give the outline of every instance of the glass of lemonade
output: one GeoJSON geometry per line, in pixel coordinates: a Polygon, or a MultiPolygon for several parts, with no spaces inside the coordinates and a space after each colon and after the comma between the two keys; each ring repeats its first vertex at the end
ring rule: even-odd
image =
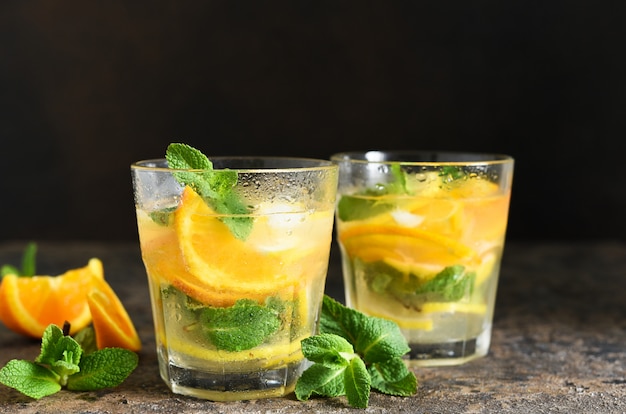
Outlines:
{"type": "Polygon", "coordinates": [[[336,220],[337,238],[341,253],[347,305],[370,315],[386,318],[397,322],[410,344],[410,364],[422,366],[456,365],[487,354],[490,343],[497,284],[507,225],[514,161],[508,155],[417,151],[370,151],[335,153],[331,158],[340,168],[336,220]]]}
{"type": "Polygon", "coordinates": [[[331,161],[296,158],[263,157],[214,157],[211,177],[229,177],[212,182],[215,188],[204,192],[219,192],[228,187],[227,195],[217,202],[208,200],[191,186],[182,183],[176,178],[182,174],[205,174],[203,170],[177,170],[169,168],[166,159],[140,161],[131,166],[141,253],[148,277],[154,322],[160,375],[173,392],[218,401],[251,399],[283,396],[291,392],[306,363],[301,351],[300,340],[316,333],[328,266],[333,227],[338,168],[331,161]]]}

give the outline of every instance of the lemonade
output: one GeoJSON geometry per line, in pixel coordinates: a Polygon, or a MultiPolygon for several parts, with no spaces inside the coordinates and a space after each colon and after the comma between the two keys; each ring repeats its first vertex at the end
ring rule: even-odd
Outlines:
{"type": "Polygon", "coordinates": [[[369,153],[371,159],[355,154],[340,154],[332,158],[340,164],[340,197],[337,208],[337,236],[341,251],[347,304],[367,314],[393,320],[400,326],[411,347],[410,360],[418,365],[448,365],[461,363],[486,354],[489,347],[497,283],[507,225],[512,169],[512,160],[506,159],[495,161],[479,158],[468,160],[454,158],[454,162],[419,162],[418,154],[409,154],[413,162],[399,162],[405,154],[394,154],[397,158],[381,159],[381,153],[369,153]]]}
{"type": "MultiPolygon", "coordinates": [[[[171,182],[171,172],[162,167],[138,167],[134,170],[139,238],[150,287],[161,376],[174,392],[215,400],[234,400],[281,396],[291,392],[306,363],[299,346],[301,340],[316,333],[327,269],[332,232],[337,173],[336,167],[329,163],[300,160],[267,164],[262,168],[252,168],[246,164],[224,164],[237,169],[236,195],[248,211],[244,214],[225,214],[192,187],[171,182]],[[157,184],[161,187],[156,196],[142,197],[141,187],[157,184]],[[176,190],[162,190],[169,184],[176,190]]],[[[145,194],[155,194],[150,188],[145,194]]]]}

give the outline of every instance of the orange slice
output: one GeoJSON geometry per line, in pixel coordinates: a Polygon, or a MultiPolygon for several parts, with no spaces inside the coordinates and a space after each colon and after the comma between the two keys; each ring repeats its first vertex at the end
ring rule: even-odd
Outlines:
{"type": "Polygon", "coordinates": [[[15,275],[5,275],[0,285],[0,320],[10,329],[23,335],[35,338],[41,338],[47,326],[53,324],[62,327],[65,321],[70,322],[70,334],[73,334],[90,324],[92,320],[87,300],[87,294],[98,280],[104,280],[102,262],[96,258],[92,258],[85,267],[69,270],[60,276],[45,276],[19,277],[15,275]]]}
{"type": "Polygon", "coordinates": [[[141,342],[131,319],[119,298],[109,284],[103,279],[98,279],[93,288],[87,296],[87,301],[93,320],[93,325],[96,337],[96,342],[98,349],[109,347],[118,347],[127,349],[137,352],[141,349],[141,342]]]}
{"type": "MultiPolygon", "coordinates": [[[[194,297],[206,296],[206,292],[218,292],[222,302],[233,302],[241,297],[262,298],[286,288],[298,285],[303,269],[291,268],[291,263],[298,263],[291,258],[292,251],[288,250],[272,251],[257,249],[253,244],[237,239],[200,196],[187,186],[183,192],[180,208],[175,212],[174,225],[184,268],[178,270],[178,276],[174,282],[190,290],[187,294],[194,297]]],[[[297,245],[293,249],[293,255],[300,254],[297,245]]],[[[172,246],[161,246],[167,250],[172,246]]]]}
{"type": "Polygon", "coordinates": [[[339,239],[350,256],[358,257],[367,262],[383,260],[420,264],[437,264],[441,266],[445,266],[463,263],[474,263],[477,259],[477,253],[469,247],[453,239],[420,229],[389,225],[375,225],[363,224],[349,227],[339,232],[339,239]]]}

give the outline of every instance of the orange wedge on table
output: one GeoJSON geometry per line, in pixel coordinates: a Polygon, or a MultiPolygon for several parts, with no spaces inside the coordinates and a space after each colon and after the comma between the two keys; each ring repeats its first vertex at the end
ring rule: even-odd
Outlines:
{"type": "Polygon", "coordinates": [[[135,351],[141,349],[141,344],[132,322],[118,297],[104,279],[103,264],[98,258],[92,258],[85,267],[69,270],[58,276],[43,276],[21,277],[14,275],[5,275],[0,284],[0,320],[10,329],[23,335],[39,339],[51,323],[62,328],[67,321],[70,325],[70,335],[73,335],[93,322],[98,348],[111,347],[121,347],[135,351]]]}
{"type": "Polygon", "coordinates": [[[98,349],[110,347],[118,347],[136,351],[141,350],[141,342],[132,321],[122,303],[110,285],[103,279],[97,279],[94,288],[87,294],[87,301],[93,320],[93,326],[96,337],[96,342],[98,349]]]}
{"type": "Polygon", "coordinates": [[[0,284],[0,320],[10,329],[18,333],[35,338],[41,338],[47,326],[51,324],[63,327],[65,321],[70,323],[70,334],[74,334],[91,323],[92,319],[86,297],[98,281],[102,281],[104,277],[102,264],[99,259],[92,258],[85,267],[69,270],[60,276],[43,276],[21,277],[14,275],[5,275],[0,284]]]}

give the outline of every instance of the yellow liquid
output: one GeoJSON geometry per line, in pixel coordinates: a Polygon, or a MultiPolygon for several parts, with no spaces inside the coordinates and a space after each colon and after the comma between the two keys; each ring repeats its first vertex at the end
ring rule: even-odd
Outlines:
{"type": "Polygon", "coordinates": [[[465,347],[470,340],[472,358],[487,353],[499,270],[505,235],[510,194],[499,193],[496,186],[481,182],[477,185],[469,180],[466,188],[456,187],[454,191],[440,190],[409,196],[397,196],[367,197],[371,201],[394,206],[378,214],[361,219],[337,222],[337,233],[341,250],[347,304],[367,314],[393,320],[399,325],[412,348],[411,358],[430,360],[423,365],[446,364],[447,352],[452,360],[456,351],[442,350],[441,362],[433,362],[428,349],[452,347],[465,347]],[[460,267],[467,282],[462,293],[448,296],[424,292],[423,287],[444,270],[455,266],[460,267]],[[482,189],[477,195],[476,187],[482,189]]]}
{"type": "Polygon", "coordinates": [[[300,349],[301,339],[316,333],[318,316],[327,270],[332,231],[333,211],[302,211],[296,206],[283,206],[262,211],[252,216],[252,233],[244,240],[237,239],[223,221],[224,217],[215,214],[192,195],[185,194],[179,207],[166,219],[154,220],[154,216],[144,211],[137,211],[138,223],[142,255],[149,279],[161,375],[175,392],[216,400],[231,400],[284,395],[292,390],[305,362],[300,349]],[[237,350],[222,349],[213,342],[206,331],[206,321],[201,314],[205,308],[228,308],[244,298],[265,307],[269,301],[280,302],[279,327],[259,344],[249,348],[237,350]]]}

